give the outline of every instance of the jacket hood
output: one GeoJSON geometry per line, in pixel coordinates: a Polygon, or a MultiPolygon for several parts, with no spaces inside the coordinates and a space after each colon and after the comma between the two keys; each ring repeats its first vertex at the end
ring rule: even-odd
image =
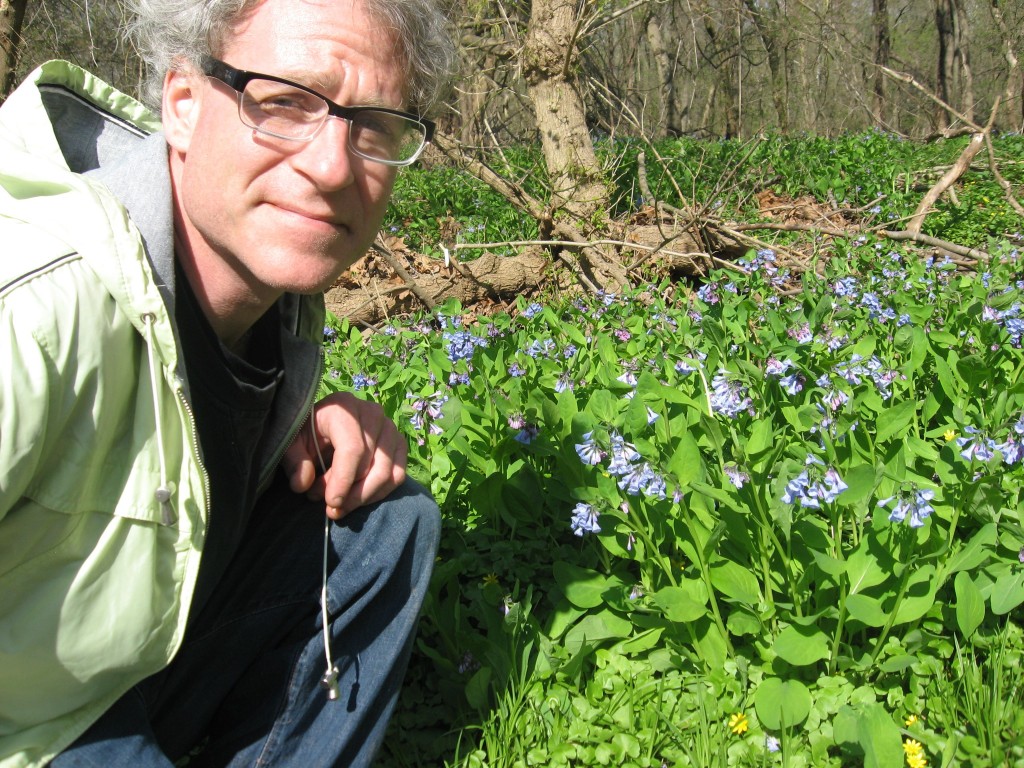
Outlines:
{"type": "MultiPolygon", "coordinates": [[[[91,173],[114,166],[160,128],[159,119],[138,101],[122,93],[77,66],[58,60],[39,66],[0,108],[0,194],[6,214],[34,230],[51,246],[30,254],[19,253],[17,259],[0,259],[0,286],[63,255],[77,253],[90,267],[142,334],[145,315],[167,320],[166,304],[147,264],[145,251],[139,248],[140,232],[115,194],[106,186],[91,179],[91,173]],[[59,211],[60,223],[54,222],[55,211],[59,211]]],[[[170,323],[158,322],[153,339],[162,358],[169,361],[176,357],[170,323]]]]}

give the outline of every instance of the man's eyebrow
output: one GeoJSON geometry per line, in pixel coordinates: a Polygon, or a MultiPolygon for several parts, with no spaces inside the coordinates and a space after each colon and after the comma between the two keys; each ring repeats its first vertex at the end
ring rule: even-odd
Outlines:
{"type": "MultiPolygon", "coordinates": [[[[276,76],[289,80],[313,90],[323,97],[333,101],[327,94],[336,86],[336,79],[321,73],[312,73],[308,71],[292,70],[284,70],[280,73],[271,73],[276,76]]],[[[361,101],[356,105],[345,105],[349,106],[367,106],[389,108],[394,109],[395,107],[387,103],[379,96],[375,95],[361,101]]]]}

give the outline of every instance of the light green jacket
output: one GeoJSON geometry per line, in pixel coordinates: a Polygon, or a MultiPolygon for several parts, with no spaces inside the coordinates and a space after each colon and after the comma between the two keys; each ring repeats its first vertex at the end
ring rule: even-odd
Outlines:
{"type": "MultiPolygon", "coordinates": [[[[95,166],[122,135],[134,141],[160,128],[158,120],[137,102],[68,63],[51,62],[38,69],[0,108],[0,768],[46,765],[135,683],[166,666],[182,641],[206,530],[208,489],[189,404],[167,293],[146,255],[139,229],[107,185],[72,171],[95,166]]],[[[265,461],[270,471],[313,398],[317,379],[312,362],[298,379],[295,409],[276,454],[265,461]]],[[[304,339],[316,338],[323,328],[322,297],[302,323],[304,339]]]]}

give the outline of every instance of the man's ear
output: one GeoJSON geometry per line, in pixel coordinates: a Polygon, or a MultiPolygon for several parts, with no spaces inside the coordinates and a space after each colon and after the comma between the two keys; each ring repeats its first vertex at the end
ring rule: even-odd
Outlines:
{"type": "Polygon", "coordinates": [[[162,116],[163,128],[168,145],[180,152],[187,152],[198,119],[201,100],[199,89],[200,76],[190,70],[171,69],[166,74],[163,87],[162,116]]]}

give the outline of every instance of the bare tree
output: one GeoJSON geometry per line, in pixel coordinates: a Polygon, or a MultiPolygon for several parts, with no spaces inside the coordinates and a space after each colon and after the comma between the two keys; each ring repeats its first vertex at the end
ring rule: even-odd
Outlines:
{"type": "Polygon", "coordinates": [[[873,0],[872,16],[874,36],[874,58],[875,70],[873,86],[873,105],[872,112],[875,125],[881,127],[885,125],[886,93],[885,86],[886,80],[883,68],[889,66],[890,62],[891,39],[890,24],[887,0],[873,0]]]}
{"type": "Polygon", "coordinates": [[[15,76],[21,44],[22,28],[28,0],[0,0],[0,99],[4,98],[13,89],[15,82],[15,76]]]}

